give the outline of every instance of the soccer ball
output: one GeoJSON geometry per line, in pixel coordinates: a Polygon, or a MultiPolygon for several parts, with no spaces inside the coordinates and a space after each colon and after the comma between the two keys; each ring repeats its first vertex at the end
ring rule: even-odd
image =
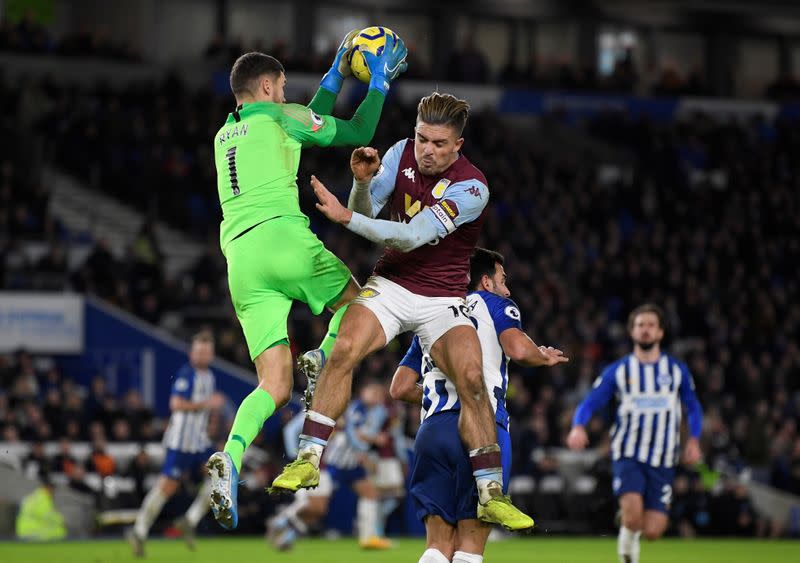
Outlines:
{"type": "Polygon", "coordinates": [[[349,56],[350,65],[353,75],[362,82],[366,83],[370,82],[371,74],[361,51],[370,51],[376,55],[380,55],[384,48],[386,41],[386,37],[389,33],[396,39],[398,38],[397,34],[388,28],[380,26],[373,26],[361,30],[352,42],[354,47],[349,56]]]}

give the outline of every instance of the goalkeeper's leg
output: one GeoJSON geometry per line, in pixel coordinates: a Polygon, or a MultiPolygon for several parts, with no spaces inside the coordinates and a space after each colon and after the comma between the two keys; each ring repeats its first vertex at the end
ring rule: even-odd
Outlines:
{"type": "Polygon", "coordinates": [[[298,369],[306,375],[307,385],[304,397],[304,402],[307,410],[309,410],[318,377],[331,353],[338,334],[341,321],[350,303],[358,294],[361,288],[355,279],[351,278],[343,291],[329,307],[335,312],[331,319],[325,336],[317,349],[311,350],[299,356],[297,360],[298,369]]]}

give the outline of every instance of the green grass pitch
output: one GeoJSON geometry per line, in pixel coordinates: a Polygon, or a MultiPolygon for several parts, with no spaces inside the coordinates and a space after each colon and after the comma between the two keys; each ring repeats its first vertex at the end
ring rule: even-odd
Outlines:
{"type": "MultiPolygon", "coordinates": [[[[384,552],[366,552],[359,550],[354,540],[345,539],[330,541],[316,539],[300,541],[291,552],[277,553],[259,538],[201,539],[196,552],[189,552],[180,540],[156,540],[148,542],[145,562],[154,563],[316,563],[321,562],[344,563],[416,563],[424,547],[423,541],[414,539],[396,539],[394,548],[384,552]]],[[[641,563],[800,563],[800,541],[716,540],[683,540],[667,539],[652,544],[642,543],[641,563]]],[[[602,539],[530,537],[489,543],[486,555],[486,563],[616,563],[616,544],[613,538],[602,539]]],[[[123,563],[142,560],[134,559],[126,543],[122,539],[82,542],[68,542],[43,545],[28,545],[6,542],[0,543],[0,560],[4,563],[123,563]]]]}

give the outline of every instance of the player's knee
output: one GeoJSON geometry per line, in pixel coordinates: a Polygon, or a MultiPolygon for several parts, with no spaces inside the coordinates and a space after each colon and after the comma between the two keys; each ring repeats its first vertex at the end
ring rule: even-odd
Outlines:
{"type": "Polygon", "coordinates": [[[663,530],[659,528],[651,527],[646,527],[643,532],[643,536],[649,541],[654,541],[660,538],[663,534],[663,530]]]}
{"type": "Polygon", "coordinates": [[[292,386],[281,387],[273,396],[273,399],[276,405],[276,408],[279,408],[285,405],[290,401],[292,393],[292,386]]]}
{"type": "Polygon", "coordinates": [[[343,369],[349,371],[358,360],[357,355],[357,349],[354,340],[349,336],[340,334],[337,338],[329,361],[331,367],[343,369]]]}
{"type": "Polygon", "coordinates": [[[643,531],[643,519],[641,514],[626,514],[623,510],[623,514],[621,519],[622,525],[630,530],[635,531],[643,531]]]}
{"type": "Polygon", "coordinates": [[[483,401],[486,393],[486,389],[483,378],[483,372],[480,365],[470,366],[464,370],[464,386],[471,399],[478,403],[483,401]]]}
{"type": "Polygon", "coordinates": [[[276,405],[276,409],[281,407],[288,403],[291,398],[293,386],[293,382],[290,378],[282,381],[272,381],[262,380],[262,382],[258,385],[271,396],[276,405]]]}

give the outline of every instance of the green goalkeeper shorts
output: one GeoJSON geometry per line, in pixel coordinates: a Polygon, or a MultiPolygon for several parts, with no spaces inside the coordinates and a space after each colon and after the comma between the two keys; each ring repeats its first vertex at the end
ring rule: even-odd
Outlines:
{"type": "Polygon", "coordinates": [[[245,336],[252,360],[272,346],[288,339],[287,321],[293,299],[307,303],[314,314],[319,314],[327,306],[335,303],[344,291],[351,276],[350,272],[343,262],[327,249],[308,227],[308,219],[300,217],[278,217],[261,223],[229,243],[224,251],[227,260],[229,289],[234,307],[245,336]]]}

